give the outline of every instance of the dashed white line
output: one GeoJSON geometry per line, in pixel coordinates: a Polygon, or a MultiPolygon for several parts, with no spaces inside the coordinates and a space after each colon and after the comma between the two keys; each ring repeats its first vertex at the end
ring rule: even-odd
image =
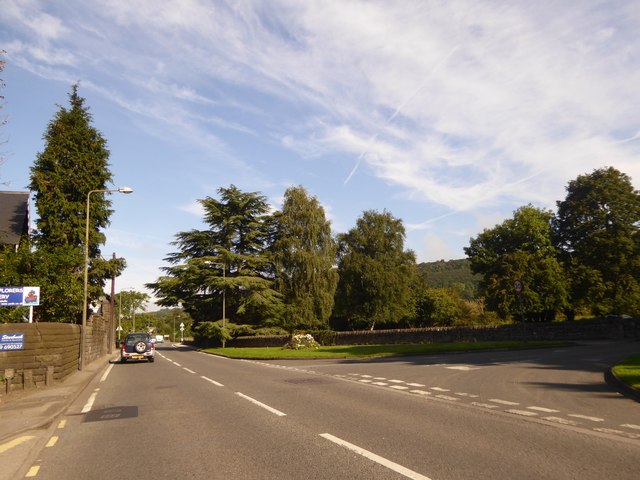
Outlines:
{"type": "Polygon", "coordinates": [[[489,399],[490,402],[492,402],[504,405],[511,406],[519,405],[519,403],[518,402],[514,402],[498,399],[489,399]]]}
{"type": "Polygon", "coordinates": [[[177,362],[173,361],[172,363],[177,366],[180,367],[182,367],[180,366],[182,365],[177,362]]]}
{"type": "Polygon", "coordinates": [[[274,414],[278,416],[286,416],[286,414],[267,405],[239,392],[235,392],[236,394],[237,395],[247,400],[256,405],[261,407],[274,414]]]}
{"type": "Polygon", "coordinates": [[[533,410],[546,413],[556,413],[560,412],[558,410],[542,407],[532,406],[528,406],[527,409],[533,410]]]}
{"type": "Polygon", "coordinates": [[[577,422],[559,417],[550,416],[548,417],[543,417],[543,419],[551,422],[558,423],[564,425],[568,425],[577,426],[578,424],[577,422]]]}
{"type": "Polygon", "coordinates": [[[184,370],[190,373],[195,374],[196,372],[188,368],[184,367],[183,368],[184,370]]]}
{"type": "Polygon", "coordinates": [[[574,418],[576,418],[590,421],[595,422],[602,422],[605,420],[604,419],[597,417],[588,416],[579,414],[570,414],[567,416],[574,418]]]}
{"type": "Polygon", "coordinates": [[[458,401],[459,399],[459,398],[446,395],[442,394],[438,394],[434,396],[437,397],[437,398],[452,401],[458,401]]]}
{"type": "Polygon", "coordinates": [[[634,429],[640,430],[640,425],[628,424],[622,424],[621,427],[629,428],[634,429]]]}
{"type": "Polygon", "coordinates": [[[485,408],[493,409],[498,407],[497,405],[493,405],[479,402],[473,402],[470,404],[477,406],[485,408]]]}
{"type": "Polygon", "coordinates": [[[402,380],[394,379],[390,379],[389,382],[392,383],[406,383],[402,380]]]}
{"type": "Polygon", "coordinates": [[[346,448],[393,471],[413,480],[430,480],[429,477],[422,475],[403,466],[393,462],[373,453],[355,445],[345,441],[328,433],[320,434],[320,436],[338,445],[346,448]]]}
{"type": "Polygon", "coordinates": [[[464,397],[473,398],[478,398],[479,396],[480,395],[471,394],[463,392],[455,392],[455,396],[456,395],[464,397]]]}
{"type": "Polygon", "coordinates": [[[430,387],[431,390],[442,392],[448,392],[451,390],[443,388],[439,387],[430,387]]]}
{"type": "Polygon", "coordinates": [[[418,383],[408,383],[406,384],[412,387],[425,387],[425,385],[418,383]]]}
{"type": "Polygon", "coordinates": [[[409,388],[409,387],[401,385],[393,385],[388,388],[400,390],[408,390],[409,388]]]}
{"type": "Polygon", "coordinates": [[[529,416],[527,417],[537,416],[538,414],[534,412],[524,410],[512,409],[507,409],[506,412],[522,416],[529,416]]]}
{"type": "Polygon", "coordinates": [[[205,376],[201,376],[201,378],[217,386],[221,387],[225,386],[224,385],[220,383],[205,376]]]}
{"type": "Polygon", "coordinates": [[[631,433],[613,429],[607,428],[594,428],[593,430],[604,433],[613,434],[619,435],[622,436],[633,439],[637,439],[640,438],[640,434],[631,433]]]}
{"type": "Polygon", "coordinates": [[[383,382],[379,381],[371,383],[374,385],[381,386],[388,386],[388,383],[383,382]]]}
{"type": "Polygon", "coordinates": [[[410,393],[426,396],[430,396],[431,394],[432,393],[427,391],[421,390],[410,390],[410,393]]]}

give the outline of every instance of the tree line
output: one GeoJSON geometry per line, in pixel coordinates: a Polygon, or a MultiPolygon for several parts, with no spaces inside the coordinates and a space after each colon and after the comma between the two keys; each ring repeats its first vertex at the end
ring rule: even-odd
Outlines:
{"type": "MultiPolygon", "coordinates": [[[[640,197],[626,174],[607,166],[569,181],[566,198],[557,202],[557,212],[526,205],[516,210],[512,217],[470,239],[464,261],[417,265],[415,253],[405,247],[406,234],[402,220],[385,211],[365,210],[348,232],[334,234],[320,202],[301,185],[287,188],[281,209],[274,212],[261,192],[246,192],[233,185],[219,188],[216,196],[201,198],[205,228],[178,232],[159,278],[147,284],[163,307],[180,307],[189,316],[194,332],[223,339],[242,332],[413,327],[521,320],[533,321],[552,320],[560,313],[571,319],[578,315],[637,314],[640,308],[640,197]],[[458,275],[446,273],[458,269],[458,275]]],[[[41,285],[41,305],[35,314],[37,320],[79,322],[82,314],[86,198],[89,191],[106,190],[112,181],[108,160],[109,154],[104,137],[93,127],[88,107],[74,84],[69,95],[69,107],[60,107],[43,135],[45,148],[35,159],[28,188],[33,192],[37,214],[36,230],[17,246],[0,246],[0,285],[41,285]]],[[[111,204],[103,192],[97,192],[90,203],[88,304],[103,298],[105,282],[118,276],[127,265],[124,258],[103,259],[100,248],[106,240],[102,231],[109,223],[111,204]]],[[[6,308],[0,310],[0,322],[20,321],[24,311],[6,308]]]]}

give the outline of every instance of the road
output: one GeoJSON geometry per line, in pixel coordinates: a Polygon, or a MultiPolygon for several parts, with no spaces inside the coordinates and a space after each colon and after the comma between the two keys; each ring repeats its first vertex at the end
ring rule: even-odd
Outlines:
{"type": "Polygon", "coordinates": [[[111,364],[83,393],[58,424],[51,426],[46,444],[32,459],[29,475],[50,480],[131,478],[144,479],[436,479],[571,479],[637,479],[640,454],[640,404],[618,395],[602,381],[605,366],[628,354],[638,353],[638,343],[602,343],[556,349],[490,352],[361,361],[249,361],[231,360],[168,345],[158,346],[156,363],[111,364]]]}

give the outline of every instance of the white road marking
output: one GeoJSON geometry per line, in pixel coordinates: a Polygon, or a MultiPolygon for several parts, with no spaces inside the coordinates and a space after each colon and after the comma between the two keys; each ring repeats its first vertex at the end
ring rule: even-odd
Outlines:
{"type": "Polygon", "coordinates": [[[374,378],[370,375],[361,375],[362,378],[374,378]]]}
{"type": "Polygon", "coordinates": [[[444,368],[455,370],[466,371],[470,371],[482,368],[483,367],[473,367],[461,365],[457,366],[448,366],[444,368]]]}
{"type": "Polygon", "coordinates": [[[406,383],[402,380],[394,379],[389,380],[390,383],[406,383]]]}
{"type": "Polygon", "coordinates": [[[89,398],[87,402],[84,406],[81,412],[82,413],[86,413],[90,411],[93,406],[94,403],[98,392],[99,392],[100,388],[96,388],[89,398]]]}
{"type": "Polygon", "coordinates": [[[613,429],[605,428],[594,428],[593,430],[604,433],[614,434],[622,436],[633,439],[637,439],[640,438],[640,434],[631,433],[613,429]]]}
{"type": "Polygon", "coordinates": [[[628,424],[622,424],[621,427],[629,428],[633,429],[637,429],[640,430],[640,425],[628,424]]]}
{"type": "Polygon", "coordinates": [[[177,366],[180,367],[182,367],[180,366],[182,365],[177,362],[173,361],[172,363],[177,366]]]}
{"type": "Polygon", "coordinates": [[[429,478],[409,469],[375,454],[355,445],[345,441],[328,433],[320,434],[320,436],[338,445],[346,448],[393,471],[413,480],[430,480],[429,478]]]}
{"type": "Polygon", "coordinates": [[[506,412],[518,415],[525,416],[537,416],[537,413],[523,410],[513,409],[507,409],[506,412]]]}
{"type": "Polygon", "coordinates": [[[459,400],[459,398],[446,395],[442,394],[436,394],[438,395],[434,395],[438,398],[451,401],[455,401],[459,400]]]}
{"type": "Polygon", "coordinates": [[[569,420],[563,418],[550,416],[551,417],[543,417],[543,419],[551,422],[558,423],[564,425],[568,425],[577,426],[578,424],[579,423],[569,420]]]}
{"type": "Polygon", "coordinates": [[[196,372],[188,368],[184,367],[183,368],[184,370],[190,373],[195,374],[196,372]]]}
{"type": "Polygon", "coordinates": [[[400,390],[408,390],[409,388],[409,387],[401,385],[393,385],[388,388],[390,388],[400,390]]]}
{"type": "Polygon", "coordinates": [[[217,386],[221,387],[225,386],[224,385],[220,383],[205,376],[202,376],[200,377],[207,381],[217,386]]]}
{"type": "Polygon", "coordinates": [[[547,413],[556,413],[560,412],[557,410],[543,407],[531,406],[527,406],[528,409],[542,412],[547,413]]]}
{"type": "Polygon", "coordinates": [[[426,396],[432,395],[431,394],[431,392],[420,390],[410,390],[410,393],[426,396]]]}
{"type": "Polygon", "coordinates": [[[374,380],[382,381],[387,379],[384,377],[374,377],[374,380]]]}
{"type": "Polygon", "coordinates": [[[490,403],[491,402],[497,403],[510,406],[520,405],[518,404],[520,403],[514,402],[498,399],[489,399],[490,403]]]}
{"type": "Polygon", "coordinates": [[[443,388],[439,387],[430,387],[431,390],[442,392],[448,392],[451,390],[443,388]]]}
{"type": "Polygon", "coordinates": [[[605,420],[604,419],[597,417],[588,416],[579,414],[569,414],[568,416],[570,417],[587,420],[594,422],[602,422],[605,420]]]}
{"type": "Polygon", "coordinates": [[[408,383],[406,384],[412,387],[425,387],[425,385],[418,383],[408,383]]]}
{"type": "Polygon", "coordinates": [[[499,407],[496,405],[492,405],[484,403],[477,402],[473,402],[470,404],[477,406],[485,408],[493,409],[499,407]]]}
{"type": "Polygon", "coordinates": [[[110,372],[114,365],[115,364],[110,364],[109,366],[103,375],[100,380],[100,382],[104,382],[108,376],[110,372]]]}
{"type": "Polygon", "coordinates": [[[384,386],[388,386],[388,383],[383,382],[379,381],[378,382],[374,382],[372,383],[373,385],[384,386]]]}
{"type": "Polygon", "coordinates": [[[480,396],[478,395],[461,392],[455,392],[455,395],[457,395],[465,397],[473,398],[477,398],[480,396]]]}
{"type": "Polygon", "coordinates": [[[365,383],[372,383],[372,380],[368,379],[361,379],[357,381],[360,381],[358,382],[365,383]]]}
{"type": "Polygon", "coordinates": [[[281,416],[286,416],[286,414],[269,406],[258,401],[248,396],[243,394],[240,392],[235,392],[236,394],[237,395],[267,410],[276,415],[281,416]]]}

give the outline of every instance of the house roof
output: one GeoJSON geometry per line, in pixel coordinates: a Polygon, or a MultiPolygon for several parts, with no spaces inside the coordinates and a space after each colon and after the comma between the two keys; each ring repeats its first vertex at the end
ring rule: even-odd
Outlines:
{"type": "Polygon", "coordinates": [[[15,245],[19,244],[22,235],[27,234],[29,227],[29,192],[0,191],[0,244],[6,244],[15,245]]]}

